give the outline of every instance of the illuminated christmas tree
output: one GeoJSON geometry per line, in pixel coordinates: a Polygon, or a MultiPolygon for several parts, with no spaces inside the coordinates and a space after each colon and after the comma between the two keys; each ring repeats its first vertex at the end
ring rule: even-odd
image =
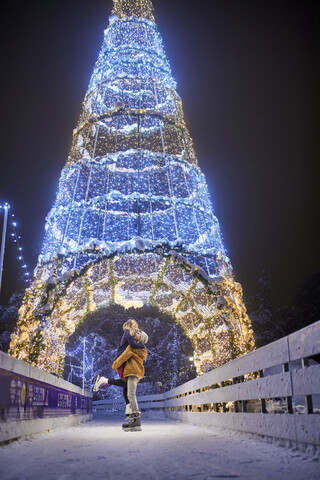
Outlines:
{"type": "Polygon", "coordinates": [[[73,141],[69,157],[62,171],[56,201],[46,220],[46,234],[32,285],[26,292],[16,333],[12,337],[10,353],[44,369],[58,373],[62,373],[66,341],[89,313],[115,303],[126,307],[155,306],[174,317],[192,341],[198,372],[217,366],[252,349],[254,345],[250,321],[243,304],[241,286],[234,281],[231,265],[222,243],[218,221],[214,214],[205,179],[198,165],[191,138],[184,120],[182,105],[153,15],[153,8],[150,0],[114,0],[114,6],[84,102],[79,122],[73,133],[73,141]]]}

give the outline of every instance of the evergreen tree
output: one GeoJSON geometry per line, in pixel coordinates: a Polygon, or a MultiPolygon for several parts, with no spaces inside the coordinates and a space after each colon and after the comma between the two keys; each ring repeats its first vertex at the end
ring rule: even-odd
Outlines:
{"type": "Polygon", "coordinates": [[[255,296],[248,299],[247,305],[254,332],[257,348],[262,346],[292,333],[319,320],[320,320],[320,272],[314,273],[298,284],[296,288],[294,306],[281,306],[273,310],[271,299],[271,290],[270,273],[268,269],[264,269],[262,272],[258,282],[260,290],[255,296]]]}
{"type": "Polygon", "coordinates": [[[23,294],[16,291],[11,297],[8,303],[8,305],[4,306],[0,305],[0,350],[6,352],[9,350],[10,340],[11,335],[15,328],[18,321],[18,312],[21,305],[23,294]]]}
{"type": "Polygon", "coordinates": [[[255,341],[258,348],[273,341],[276,337],[271,298],[271,291],[270,272],[268,269],[264,269],[261,273],[258,283],[259,287],[259,292],[255,297],[251,299],[249,313],[253,328],[255,341]]]}
{"type": "Polygon", "coordinates": [[[306,278],[304,281],[300,282],[296,289],[295,300],[295,304],[298,311],[300,320],[299,323],[301,328],[315,322],[320,320],[320,271],[318,271],[306,278]]]}

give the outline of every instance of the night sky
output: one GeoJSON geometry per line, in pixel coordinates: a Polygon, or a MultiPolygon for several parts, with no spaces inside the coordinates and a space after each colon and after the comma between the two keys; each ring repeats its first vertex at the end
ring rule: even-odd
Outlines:
{"type": "MultiPolygon", "coordinates": [[[[206,176],[215,211],[220,223],[224,241],[233,265],[236,280],[243,285],[245,298],[257,293],[259,276],[263,268],[271,269],[273,306],[292,305],[295,285],[320,268],[319,183],[319,18],[315,1],[305,0],[153,0],[156,19],[183,103],[187,125],[193,138],[200,167],[206,176]]],[[[43,241],[45,218],[54,201],[60,175],[69,151],[72,135],[101,44],[112,6],[112,0],[16,1],[9,3],[1,16],[1,136],[0,203],[9,202],[17,220],[26,262],[32,272],[43,241]]],[[[20,270],[12,240],[8,236],[0,304],[6,303],[12,293],[24,285],[19,280],[20,270]]]]}

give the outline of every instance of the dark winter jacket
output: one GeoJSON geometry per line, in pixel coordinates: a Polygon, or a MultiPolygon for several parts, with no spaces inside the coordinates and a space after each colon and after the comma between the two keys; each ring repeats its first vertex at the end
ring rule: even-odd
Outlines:
{"type": "Polygon", "coordinates": [[[122,365],[124,364],[123,378],[130,376],[135,376],[140,379],[144,377],[145,370],[143,363],[146,359],[148,354],[146,349],[137,348],[133,348],[129,345],[124,352],[115,360],[112,366],[113,369],[116,370],[122,365]]]}

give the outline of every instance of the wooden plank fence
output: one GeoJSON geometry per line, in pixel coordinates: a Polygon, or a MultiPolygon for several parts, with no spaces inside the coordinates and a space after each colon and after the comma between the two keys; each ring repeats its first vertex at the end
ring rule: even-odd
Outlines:
{"type": "MultiPolygon", "coordinates": [[[[301,443],[320,445],[320,321],[303,329],[200,376],[195,379],[162,394],[138,397],[140,410],[164,410],[169,418],[198,425],[214,426],[273,437],[301,443]]],[[[123,409],[124,405],[122,399],[94,401],[94,411],[104,413],[123,409]]]]}

